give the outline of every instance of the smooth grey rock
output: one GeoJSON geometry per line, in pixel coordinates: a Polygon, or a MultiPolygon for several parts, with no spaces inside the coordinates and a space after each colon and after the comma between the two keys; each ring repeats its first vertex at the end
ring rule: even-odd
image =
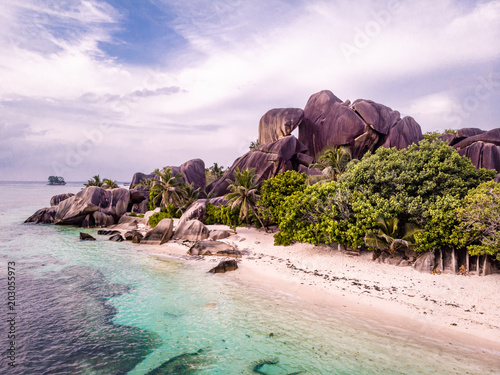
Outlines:
{"type": "Polygon", "coordinates": [[[141,244],[160,245],[168,241],[172,238],[173,232],[173,220],[166,218],[160,221],[155,228],[147,232],[143,239],[141,240],[141,244]]]}
{"type": "Polygon", "coordinates": [[[290,135],[295,128],[297,128],[302,121],[304,116],[304,110],[297,108],[278,108],[272,109],[262,116],[259,122],[259,129],[258,144],[263,145],[274,142],[283,137],[290,135]]]}
{"type": "Polygon", "coordinates": [[[490,143],[495,145],[500,146],[500,127],[492,130],[472,136],[468,137],[454,145],[454,148],[460,151],[461,150],[471,145],[476,142],[480,141],[486,143],[490,143]]]}
{"type": "Polygon", "coordinates": [[[396,125],[391,128],[389,133],[387,137],[381,147],[389,148],[394,147],[399,150],[403,149],[414,143],[417,143],[423,139],[423,137],[420,125],[411,117],[407,116],[400,120],[396,125]]]}
{"type": "Polygon", "coordinates": [[[134,237],[137,241],[136,243],[139,243],[143,238],[144,237],[141,232],[140,232],[136,230],[130,230],[132,231],[128,231],[123,235],[126,241],[134,241],[134,237]]]}
{"type": "Polygon", "coordinates": [[[377,132],[381,134],[388,134],[391,128],[396,125],[397,122],[401,120],[400,113],[384,105],[374,102],[370,100],[358,99],[351,106],[354,111],[372,128],[377,132]]]}
{"type": "Polygon", "coordinates": [[[227,251],[234,251],[235,249],[233,246],[220,241],[205,240],[199,241],[192,246],[188,251],[188,255],[212,255],[218,252],[227,251]]]}
{"type": "Polygon", "coordinates": [[[428,252],[421,254],[416,260],[413,266],[417,271],[422,272],[431,273],[436,267],[435,256],[434,251],[428,251],[428,252]]]}
{"type": "Polygon", "coordinates": [[[99,235],[108,235],[110,236],[115,234],[119,234],[122,232],[115,230],[98,230],[97,233],[99,235]]]}
{"type": "Polygon", "coordinates": [[[91,214],[98,211],[111,216],[116,220],[125,213],[129,202],[129,194],[128,190],[122,188],[110,189],[103,189],[99,187],[92,186],[84,189],[75,195],[59,203],[56,216],[54,220],[55,224],[70,225],[81,225],[87,215],[91,214]]]}
{"type": "Polygon", "coordinates": [[[111,216],[98,211],[95,212],[86,216],[81,225],[81,227],[86,228],[102,227],[106,227],[110,226],[114,224],[114,218],[111,216]]]}
{"type": "Polygon", "coordinates": [[[215,267],[208,271],[211,273],[224,273],[229,271],[233,271],[237,269],[238,269],[237,262],[234,260],[226,260],[228,261],[223,261],[221,262],[215,267]]]}
{"type": "Polygon", "coordinates": [[[209,234],[210,239],[213,240],[218,240],[228,238],[231,234],[231,233],[225,230],[211,230],[209,234]]]}
{"type": "Polygon", "coordinates": [[[184,221],[179,224],[175,231],[173,238],[179,240],[196,241],[200,241],[209,238],[209,230],[200,220],[192,219],[194,220],[184,221]]]}
{"type": "Polygon", "coordinates": [[[76,194],[70,193],[66,193],[62,194],[56,195],[51,198],[50,203],[51,206],[55,206],[59,204],[61,202],[75,195],[76,194]]]}
{"type": "Polygon", "coordinates": [[[80,232],[79,236],[80,240],[86,240],[95,241],[96,239],[92,236],[86,233],[80,232]]]}
{"type": "Polygon", "coordinates": [[[124,238],[120,235],[122,234],[115,234],[110,237],[109,236],[109,241],[119,242],[123,242],[124,240],[124,238]]]}
{"type": "Polygon", "coordinates": [[[50,206],[52,207],[48,207],[37,210],[35,213],[25,220],[25,223],[28,223],[33,222],[31,223],[53,224],[55,219],[55,218],[58,208],[57,206],[50,206]]]}

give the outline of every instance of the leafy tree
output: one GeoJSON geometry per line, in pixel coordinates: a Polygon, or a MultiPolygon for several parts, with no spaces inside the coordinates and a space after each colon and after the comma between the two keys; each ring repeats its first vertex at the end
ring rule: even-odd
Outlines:
{"type": "Polygon", "coordinates": [[[49,176],[48,179],[49,185],[62,185],[66,184],[63,177],[57,176],[49,176]]]}
{"type": "Polygon", "coordinates": [[[463,204],[457,211],[457,214],[460,224],[457,231],[463,236],[457,235],[458,243],[464,247],[468,247],[470,255],[483,255],[487,254],[495,256],[500,261],[500,184],[491,181],[480,185],[475,189],[471,190],[464,199],[463,204]]]}
{"type": "Polygon", "coordinates": [[[156,207],[162,206],[164,207],[171,203],[178,207],[182,207],[186,192],[186,185],[182,180],[183,176],[180,172],[173,176],[171,167],[161,171],[157,168],[154,172],[155,174],[150,191],[150,202],[156,207]]]}
{"type": "Polygon", "coordinates": [[[286,171],[285,173],[279,174],[272,178],[265,181],[262,185],[260,191],[261,195],[258,204],[259,213],[262,212],[262,217],[275,223],[279,223],[279,217],[283,209],[282,206],[286,197],[298,192],[302,192],[306,187],[307,176],[305,174],[294,171],[286,171]]]}
{"type": "Polygon", "coordinates": [[[93,186],[102,187],[103,185],[103,181],[100,180],[100,176],[99,175],[95,175],[90,179],[88,181],[84,186],[88,187],[93,186]]]}
{"type": "Polygon", "coordinates": [[[211,204],[207,204],[206,211],[207,217],[204,223],[208,225],[219,224],[226,225],[234,229],[239,226],[243,226],[243,222],[240,219],[240,213],[238,209],[231,209],[231,207],[223,205],[219,206],[215,206],[211,204]]]}
{"type": "Polygon", "coordinates": [[[492,179],[496,173],[484,169],[476,170],[469,159],[460,156],[457,151],[448,146],[446,142],[440,141],[431,142],[424,140],[417,145],[414,144],[403,150],[380,148],[373,154],[367,153],[357,164],[350,164],[345,173],[341,176],[340,180],[348,190],[361,192],[368,200],[373,207],[384,212],[381,216],[388,217],[397,217],[402,222],[412,221],[420,225],[430,216],[429,212],[430,206],[436,202],[439,197],[446,196],[453,196],[460,199],[466,195],[469,189],[474,188],[481,183],[492,179]]]}
{"type": "Polygon", "coordinates": [[[255,183],[256,178],[255,169],[246,169],[241,171],[237,167],[234,173],[234,181],[228,180],[229,184],[228,189],[231,192],[225,195],[225,197],[228,201],[228,205],[230,205],[232,210],[239,209],[239,219],[246,222],[248,224],[252,212],[258,219],[262,227],[265,227],[256,210],[256,204],[260,197],[258,193],[259,188],[259,184],[255,183]]]}
{"type": "Polygon", "coordinates": [[[193,183],[189,184],[185,184],[184,187],[184,192],[183,201],[180,207],[181,211],[185,211],[191,204],[198,200],[201,193],[201,192],[200,188],[195,188],[193,183]]]}
{"type": "Polygon", "coordinates": [[[409,248],[414,242],[414,235],[422,230],[415,225],[416,224],[406,223],[402,229],[399,224],[399,220],[395,218],[386,219],[380,216],[377,221],[378,230],[369,230],[365,235],[364,240],[366,246],[380,250],[387,251],[394,256],[399,249],[409,248]]]}
{"type": "Polygon", "coordinates": [[[347,147],[341,146],[343,147],[336,147],[328,148],[319,154],[317,163],[310,165],[309,168],[317,168],[323,171],[323,175],[309,177],[311,183],[319,182],[336,181],[339,176],[345,171],[347,166],[352,159],[352,155],[350,149],[347,147]]]}
{"type": "Polygon", "coordinates": [[[296,241],[317,244],[323,243],[328,244],[336,242],[341,243],[350,243],[348,236],[349,223],[351,216],[351,206],[349,202],[349,193],[337,182],[312,185],[285,198],[278,212],[280,232],[275,235],[275,244],[288,245],[296,241]]]}
{"type": "Polygon", "coordinates": [[[118,188],[118,183],[117,185],[116,181],[112,181],[111,179],[105,178],[107,179],[103,179],[103,182],[102,187],[106,189],[111,189],[118,188]]]}

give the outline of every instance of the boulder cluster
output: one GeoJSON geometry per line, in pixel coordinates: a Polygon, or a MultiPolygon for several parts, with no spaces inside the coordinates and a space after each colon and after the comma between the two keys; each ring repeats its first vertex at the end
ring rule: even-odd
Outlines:
{"type": "MultiPolygon", "coordinates": [[[[318,155],[327,148],[343,146],[349,148],[353,157],[359,159],[368,151],[372,152],[381,147],[403,149],[423,139],[420,125],[411,117],[402,117],[398,111],[370,100],[358,99],[353,102],[341,100],[330,91],[324,90],[312,95],[304,108],[278,108],[269,110],[259,121],[258,145],[234,161],[221,177],[206,186],[205,163],[200,159],[190,160],[179,166],[166,166],[163,170],[170,168],[173,175],[181,173],[185,182],[202,191],[202,198],[189,207],[175,227],[171,219],[164,219],[152,230],[138,230],[139,220],[132,217],[127,213],[146,213],[142,225],[147,225],[147,218],[154,212],[148,211],[149,187],[141,182],[154,179],[156,174],[134,173],[129,188],[104,189],[99,187],[88,187],[76,194],[63,194],[52,197],[49,207],[43,208],[34,213],[26,222],[44,223],[79,226],[84,228],[105,227],[110,229],[103,234],[113,233],[111,239],[115,241],[130,240],[137,243],[150,244],[161,244],[169,240],[206,241],[190,249],[192,255],[235,255],[235,249],[223,249],[224,245],[217,244],[219,239],[227,237],[227,233],[210,233],[201,221],[206,214],[206,204],[220,205],[225,203],[224,195],[228,192],[228,180],[234,180],[235,171],[253,168],[257,177],[256,182],[261,182],[289,170],[293,170],[311,175],[322,173],[310,166],[317,161],[318,155]],[[206,246],[223,246],[218,249],[210,249],[206,246]],[[298,137],[291,134],[297,129],[298,137]]],[[[500,182],[500,128],[488,131],[475,128],[466,128],[439,137],[464,156],[469,158],[476,168],[496,169],[499,174],[496,180],[500,182]]]]}

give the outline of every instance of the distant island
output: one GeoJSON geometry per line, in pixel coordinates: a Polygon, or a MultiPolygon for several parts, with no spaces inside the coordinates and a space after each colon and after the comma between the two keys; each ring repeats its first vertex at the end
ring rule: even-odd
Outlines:
{"type": "Polygon", "coordinates": [[[59,176],[49,176],[48,179],[48,185],[65,185],[66,183],[64,180],[64,178],[59,176]]]}

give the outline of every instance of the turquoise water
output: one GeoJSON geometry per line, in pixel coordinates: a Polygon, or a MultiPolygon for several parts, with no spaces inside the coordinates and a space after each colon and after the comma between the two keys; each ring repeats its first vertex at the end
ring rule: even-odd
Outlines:
{"type": "MultiPolygon", "coordinates": [[[[0,373],[31,374],[293,374],[499,374],[498,355],[484,351],[450,346],[422,338],[414,338],[404,330],[397,334],[383,327],[348,316],[334,309],[309,305],[300,299],[264,288],[245,285],[225,275],[206,273],[212,264],[205,260],[159,259],[148,255],[139,244],[109,242],[106,237],[96,235],[96,230],[84,230],[98,238],[95,242],[78,241],[79,228],[23,224],[24,220],[39,208],[47,205],[51,196],[63,192],[78,192],[79,185],[49,186],[41,184],[0,184],[0,196],[12,198],[3,202],[0,211],[0,278],[5,279],[7,262],[15,260],[19,318],[17,322],[18,344],[16,350],[17,368],[8,368],[5,353],[0,359],[0,373]]],[[[0,346],[6,347],[5,305],[1,307],[0,346]]]]}

